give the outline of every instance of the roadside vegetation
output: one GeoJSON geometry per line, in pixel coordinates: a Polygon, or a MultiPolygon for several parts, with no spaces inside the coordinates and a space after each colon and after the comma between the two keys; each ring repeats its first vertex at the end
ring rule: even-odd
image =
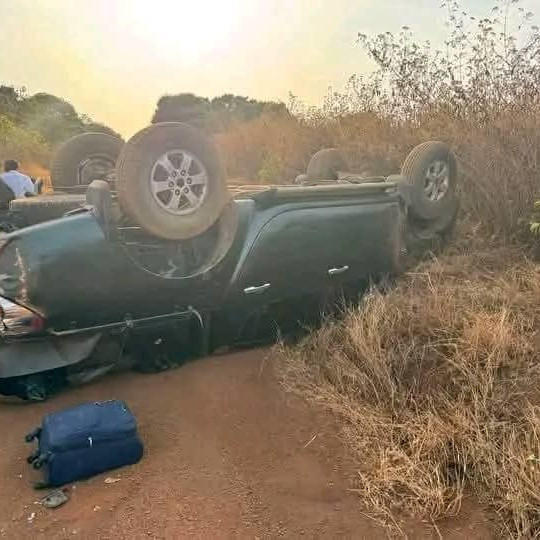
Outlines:
{"type": "Polygon", "coordinates": [[[235,124],[217,136],[231,176],[284,182],[303,172],[312,154],[323,146],[336,146],[344,151],[353,170],[367,175],[396,173],[407,154],[417,144],[426,140],[437,139],[449,143],[457,154],[460,166],[463,210],[475,220],[486,237],[493,235],[505,241],[515,241],[524,230],[521,219],[530,215],[535,198],[539,195],[540,129],[540,33],[532,14],[522,9],[518,1],[500,0],[486,18],[475,18],[467,14],[454,2],[446,2],[442,9],[448,12],[447,43],[445,50],[434,50],[429,44],[418,40],[407,26],[398,35],[358,36],[358,46],[366,51],[378,67],[369,75],[352,77],[343,92],[330,90],[321,108],[307,107],[293,96],[287,107],[292,114],[266,114],[249,121],[235,124]]]}
{"type": "Polygon", "coordinates": [[[352,488],[361,496],[361,504],[399,532],[399,520],[405,513],[434,524],[442,518],[458,514],[464,498],[472,496],[499,515],[502,537],[530,538],[538,536],[540,525],[540,362],[538,331],[540,323],[540,267],[518,251],[506,248],[444,257],[419,267],[388,292],[375,289],[341,320],[330,322],[294,348],[279,349],[285,386],[337,415],[345,441],[358,461],[358,473],[352,488]]]}
{"type": "MultiPolygon", "coordinates": [[[[330,93],[322,111],[306,110],[294,129],[310,123],[323,141],[346,148],[356,169],[380,174],[397,168],[408,149],[424,139],[441,139],[455,148],[461,171],[462,213],[454,244],[443,257],[432,257],[393,284],[374,289],[339,320],[330,321],[295,347],[278,347],[284,385],[337,415],[344,439],[359,463],[354,488],[361,496],[361,504],[400,534],[400,519],[407,514],[437,525],[438,520],[458,514],[464,497],[472,497],[494,514],[501,537],[533,538],[540,537],[540,347],[539,333],[540,268],[537,263],[538,206],[533,206],[540,193],[540,35],[532,14],[525,11],[518,1],[499,1],[485,18],[477,19],[464,12],[456,2],[446,2],[449,37],[444,51],[435,51],[427,44],[418,42],[407,27],[399,35],[359,36],[359,42],[379,67],[369,76],[352,79],[346,93],[330,93]]],[[[279,154],[273,161],[287,163],[286,154],[279,154]]]]}
{"type": "Polygon", "coordinates": [[[28,95],[24,88],[16,88],[0,84],[0,161],[10,158],[15,158],[22,162],[25,172],[38,176],[47,176],[51,154],[57,146],[71,136],[87,131],[97,131],[114,134],[113,130],[101,124],[94,122],[86,115],[77,113],[74,107],[66,101],[50,94],[42,93],[28,95]]]}
{"type": "Polygon", "coordinates": [[[0,159],[6,159],[10,156],[15,156],[22,161],[36,163],[42,166],[46,165],[49,155],[49,148],[43,139],[37,132],[21,127],[7,117],[0,114],[0,159]]]}

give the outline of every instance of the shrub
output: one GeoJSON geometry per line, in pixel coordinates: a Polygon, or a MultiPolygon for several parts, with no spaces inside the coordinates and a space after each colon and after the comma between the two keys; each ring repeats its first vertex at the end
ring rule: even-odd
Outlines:
{"type": "Polygon", "coordinates": [[[0,115],[0,161],[13,157],[21,161],[32,162],[43,165],[47,165],[49,158],[49,148],[39,134],[33,131],[18,126],[13,122],[4,116],[0,115]]]}

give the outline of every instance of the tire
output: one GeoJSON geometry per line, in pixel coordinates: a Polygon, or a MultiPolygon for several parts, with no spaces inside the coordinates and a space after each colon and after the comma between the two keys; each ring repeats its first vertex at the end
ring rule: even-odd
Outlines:
{"type": "Polygon", "coordinates": [[[64,188],[90,184],[92,180],[98,179],[103,180],[110,176],[114,171],[116,162],[124,143],[122,139],[105,133],[95,132],[89,132],[74,136],[63,143],[56,153],[51,164],[51,180],[54,188],[64,188]]]}
{"type": "Polygon", "coordinates": [[[84,195],[49,195],[15,199],[10,204],[10,208],[11,214],[17,216],[17,222],[23,226],[28,226],[47,221],[61,217],[67,212],[81,207],[85,205],[86,200],[84,195]]]}
{"type": "Polygon", "coordinates": [[[339,171],[347,171],[347,165],[341,153],[336,148],[330,148],[321,150],[314,154],[310,160],[307,169],[307,175],[310,180],[337,180],[339,171]]]}
{"type": "Polygon", "coordinates": [[[208,229],[217,221],[229,199],[224,176],[217,151],[209,139],[192,126],[180,123],[162,123],[149,126],[138,133],[127,142],[120,155],[117,165],[117,178],[116,182],[118,201],[124,213],[143,229],[156,236],[171,240],[182,240],[197,236],[208,229]],[[187,169],[182,168],[189,162],[187,169]]]}
{"type": "Polygon", "coordinates": [[[457,162],[454,154],[446,143],[431,141],[419,145],[412,150],[407,157],[402,167],[401,173],[403,180],[410,188],[409,212],[416,218],[423,220],[430,220],[442,218],[447,218],[453,214],[456,201],[457,169],[457,162]]]}
{"type": "Polygon", "coordinates": [[[437,219],[427,221],[423,220],[419,220],[409,219],[404,232],[403,241],[408,262],[413,261],[417,261],[430,254],[439,254],[452,238],[455,228],[459,211],[459,202],[455,198],[448,212],[447,212],[437,219]]]}

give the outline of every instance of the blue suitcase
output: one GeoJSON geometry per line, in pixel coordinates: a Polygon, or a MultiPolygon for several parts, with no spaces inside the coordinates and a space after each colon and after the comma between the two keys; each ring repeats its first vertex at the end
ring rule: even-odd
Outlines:
{"type": "Polygon", "coordinates": [[[41,487],[59,486],[95,475],[113,469],[138,462],[143,456],[143,445],[138,435],[136,420],[125,403],[117,400],[98,403],[87,403],[45,416],[41,426],[26,436],[27,443],[38,439],[38,448],[28,459],[35,469],[43,469],[44,481],[41,487]]]}

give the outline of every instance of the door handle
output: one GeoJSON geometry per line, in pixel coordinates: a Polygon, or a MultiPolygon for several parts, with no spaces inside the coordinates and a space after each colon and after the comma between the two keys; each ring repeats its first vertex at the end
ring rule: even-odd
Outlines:
{"type": "Polygon", "coordinates": [[[258,294],[262,293],[268,289],[272,285],[269,283],[265,283],[265,284],[258,286],[251,286],[244,289],[244,293],[247,294],[258,294]]]}
{"type": "Polygon", "coordinates": [[[328,275],[333,276],[342,274],[348,271],[349,270],[349,266],[345,265],[345,266],[338,268],[332,268],[328,270],[328,275]]]}

